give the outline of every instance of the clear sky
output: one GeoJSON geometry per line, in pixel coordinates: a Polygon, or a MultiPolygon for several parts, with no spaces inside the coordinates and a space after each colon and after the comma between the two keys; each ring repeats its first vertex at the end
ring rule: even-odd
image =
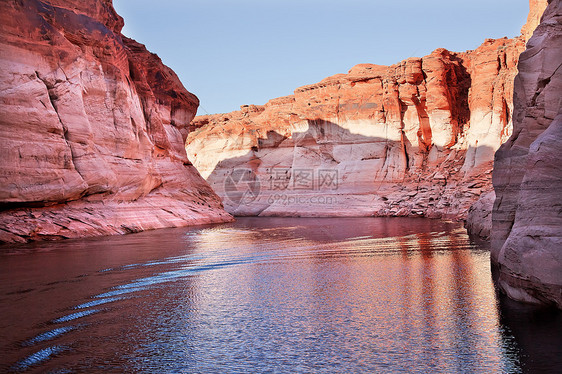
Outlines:
{"type": "Polygon", "coordinates": [[[528,0],[289,0],[114,0],[115,9],[125,20],[124,34],[144,44],[176,72],[187,89],[198,96],[201,102],[198,114],[227,112],[239,109],[243,104],[263,104],[272,98],[291,94],[296,87],[318,82],[324,78],[339,73],[345,73],[353,66],[360,63],[390,65],[412,56],[421,57],[440,47],[455,51],[463,51],[476,48],[487,38],[513,37],[519,35],[521,26],[525,23],[529,7],[528,0]]]}

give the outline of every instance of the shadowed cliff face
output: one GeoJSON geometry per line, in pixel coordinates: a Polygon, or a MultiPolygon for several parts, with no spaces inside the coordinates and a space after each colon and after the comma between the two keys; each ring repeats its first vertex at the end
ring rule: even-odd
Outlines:
{"type": "Polygon", "coordinates": [[[197,98],[185,90],[176,75],[142,45],[119,34],[124,23],[108,0],[70,1],[9,0],[0,2],[0,136],[2,143],[0,158],[0,241],[16,241],[114,234],[155,228],[227,220],[231,218],[222,210],[221,202],[189,162],[183,146],[187,131],[186,126],[192,119],[199,103],[197,98]]]}
{"type": "Polygon", "coordinates": [[[464,218],[468,208],[482,192],[491,191],[491,171],[494,152],[511,134],[513,80],[519,55],[524,48],[523,38],[488,40],[474,52],[454,53],[440,48],[424,58],[411,58],[393,66],[365,64],[355,66],[347,73],[327,78],[316,84],[299,88],[290,96],[272,100],[263,106],[244,106],[238,112],[197,117],[192,123],[193,132],[188,136],[186,148],[190,160],[223,199],[227,211],[239,215],[347,216],[390,215],[464,218]],[[253,178],[260,181],[259,195],[241,204],[229,198],[227,192],[232,170],[251,170],[253,178]],[[321,182],[321,173],[330,170],[337,176],[337,189],[328,191],[313,188],[303,192],[288,188],[281,190],[273,183],[285,170],[287,186],[296,186],[299,172],[311,170],[317,183],[321,182]],[[330,204],[317,206],[309,201],[313,197],[334,197],[330,204]]]}
{"type": "Polygon", "coordinates": [[[544,14],[542,20],[527,45],[527,50],[520,56],[519,73],[515,81],[513,135],[496,153],[493,180],[497,197],[493,209],[493,222],[491,239],[492,249],[492,260],[500,266],[499,286],[513,299],[534,303],[555,304],[562,309],[562,164],[559,159],[562,152],[562,51],[562,1],[551,0],[544,14]]]}

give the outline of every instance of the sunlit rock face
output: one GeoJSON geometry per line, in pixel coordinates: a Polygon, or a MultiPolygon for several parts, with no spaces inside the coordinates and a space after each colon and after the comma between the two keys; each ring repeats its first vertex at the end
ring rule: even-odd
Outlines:
{"type": "Polygon", "coordinates": [[[187,127],[199,104],[198,99],[184,88],[174,72],[140,44],[121,35],[123,20],[115,13],[110,0],[77,1],[4,0],[0,4],[0,137],[2,145],[0,159],[0,241],[18,241],[116,234],[155,228],[228,220],[230,216],[223,211],[220,200],[188,161],[184,149],[187,127]]]}
{"type": "Polygon", "coordinates": [[[541,21],[527,45],[527,50],[520,56],[519,71],[515,81],[514,106],[514,125],[513,136],[496,152],[493,182],[497,197],[493,210],[492,245],[492,260],[499,265],[500,274],[499,285],[511,297],[518,300],[535,303],[555,304],[562,309],[562,165],[560,158],[562,150],[562,4],[559,0],[551,0],[541,21]]]}
{"type": "Polygon", "coordinates": [[[491,174],[494,152],[511,134],[513,80],[516,74],[518,57],[524,48],[524,39],[486,40],[477,50],[460,53],[439,49],[422,58],[411,58],[392,66],[365,64],[355,66],[346,74],[335,75],[315,84],[296,89],[293,95],[272,100],[262,106],[249,105],[236,112],[195,117],[186,147],[189,158],[223,200],[226,210],[236,215],[325,216],[415,216],[463,218],[471,204],[484,192],[491,190],[491,174]]]}
{"type": "MultiPolygon", "coordinates": [[[[470,235],[486,240],[490,240],[490,235],[492,228],[492,213],[495,197],[495,193],[483,194],[477,202],[470,207],[465,224],[465,225],[470,235]]],[[[527,42],[540,22],[541,17],[548,4],[546,0],[529,0],[530,10],[527,21],[521,30],[522,36],[525,40],[527,42]]]]}
{"type": "Polygon", "coordinates": [[[529,0],[530,10],[527,20],[526,24],[522,27],[521,34],[527,42],[531,37],[534,31],[541,22],[541,18],[548,4],[548,0],[529,0]]]}

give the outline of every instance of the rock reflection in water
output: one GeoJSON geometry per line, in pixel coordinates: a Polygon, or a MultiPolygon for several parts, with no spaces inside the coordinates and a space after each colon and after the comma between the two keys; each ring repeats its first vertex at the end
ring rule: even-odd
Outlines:
{"type": "Polygon", "coordinates": [[[445,372],[531,372],[535,366],[546,372],[554,368],[556,350],[546,351],[534,348],[543,344],[542,336],[550,336],[550,345],[558,338],[548,332],[560,327],[560,318],[548,317],[548,330],[533,327],[537,322],[500,311],[490,275],[489,253],[472,244],[459,224],[420,219],[331,219],[245,218],[235,223],[188,229],[161,230],[122,237],[40,244],[7,248],[0,254],[1,370],[43,372],[48,370],[151,372],[445,372]]]}

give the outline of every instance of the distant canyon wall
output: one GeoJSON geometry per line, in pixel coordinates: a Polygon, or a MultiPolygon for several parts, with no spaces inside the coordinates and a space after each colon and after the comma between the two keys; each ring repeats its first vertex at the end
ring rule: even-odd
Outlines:
{"type": "Polygon", "coordinates": [[[355,66],[346,74],[338,74],[315,84],[296,89],[293,95],[272,100],[263,106],[247,105],[236,112],[196,117],[186,143],[188,157],[223,200],[226,210],[236,215],[283,216],[416,216],[464,218],[468,209],[481,194],[491,190],[491,175],[494,153],[511,134],[513,81],[516,74],[519,55],[525,48],[524,37],[511,39],[486,40],[477,50],[458,53],[440,49],[422,58],[411,58],[392,66],[365,64],[355,66]]]}
{"type": "Polygon", "coordinates": [[[0,241],[11,242],[127,233],[148,229],[230,220],[219,199],[187,159],[184,147],[188,123],[194,118],[199,100],[185,89],[175,74],[142,45],[121,35],[123,20],[113,9],[111,0],[78,1],[74,0],[7,0],[0,2],[0,205],[0,241]]]}
{"type": "Polygon", "coordinates": [[[562,1],[552,0],[544,13],[542,21],[527,44],[527,50],[520,56],[519,73],[515,81],[513,136],[496,152],[493,182],[497,197],[493,206],[491,238],[492,260],[499,268],[499,285],[511,298],[532,303],[554,304],[562,309],[562,163],[560,159],[562,155],[562,1]]]}
{"type": "Polygon", "coordinates": [[[530,10],[527,19],[526,23],[521,30],[521,34],[526,42],[531,38],[535,30],[541,22],[541,18],[548,4],[548,0],[529,0],[529,6],[530,10]]]}

